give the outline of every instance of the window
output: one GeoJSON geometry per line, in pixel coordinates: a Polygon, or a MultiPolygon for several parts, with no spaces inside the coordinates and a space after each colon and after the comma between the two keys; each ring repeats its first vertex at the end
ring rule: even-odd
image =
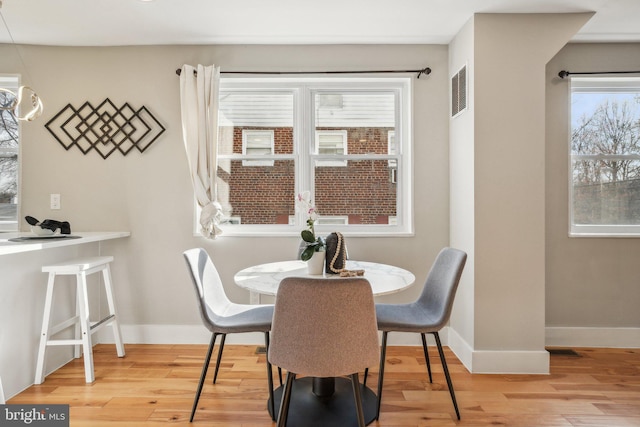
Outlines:
{"type": "MultiPolygon", "coordinates": [[[[243,147],[243,154],[250,156],[271,156],[274,152],[274,130],[258,130],[242,129],[243,147]]],[[[273,166],[273,160],[247,160],[243,161],[243,166],[273,166]]]]}
{"type": "Polygon", "coordinates": [[[570,234],[578,236],[640,236],[640,78],[575,78],[571,78],[571,124],[570,153],[571,165],[569,177],[570,183],[570,234]]]}
{"type": "Polygon", "coordinates": [[[294,202],[296,194],[309,189],[320,216],[316,226],[316,232],[328,234],[333,231],[359,235],[408,234],[412,232],[410,112],[410,78],[344,78],[334,79],[248,78],[222,77],[220,91],[217,189],[219,200],[227,217],[235,219],[222,225],[225,235],[297,235],[305,225],[303,213],[296,212],[294,202]]]}
{"type": "MultiPolygon", "coordinates": [[[[314,153],[322,155],[343,155],[347,154],[347,130],[316,130],[315,135],[315,142],[314,153]]],[[[347,166],[347,160],[341,161],[318,161],[316,166],[347,166]]]]}
{"type": "MultiPolygon", "coordinates": [[[[19,134],[20,128],[16,119],[9,111],[0,110],[0,231],[17,231],[19,228],[19,220],[18,222],[19,211],[18,199],[19,195],[19,134]]],[[[8,89],[14,92],[17,91],[19,83],[17,76],[0,76],[0,87],[8,89]]],[[[0,104],[4,106],[9,104],[13,101],[13,97],[6,92],[0,92],[0,104]]]]}

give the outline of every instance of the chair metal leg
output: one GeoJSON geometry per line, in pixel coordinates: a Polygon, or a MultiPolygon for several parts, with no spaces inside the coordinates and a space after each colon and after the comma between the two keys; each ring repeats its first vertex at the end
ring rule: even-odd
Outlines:
{"type": "Polygon", "coordinates": [[[292,387],[296,374],[291,372],[287,372],[286,380],[283,392],[280,408],[278,416],[277,427],[285,427],[287,422],[289,406],[291,398],[292,387]]]}
{"type": "Polygon", "coordinates": [[[376,415],[376,420],[380,420],[379,419],[381,404],[382,391],[383,383],[384,372],[386,353],[387,337],[388,331],[383,331],[382,337],[381,350],[380,363],[378,383],[377,398],[378,396],[376,415]]]}
{"type": "Polygon", "coordinates": [[[426,335],[425,333],[421,333],[422,342],[426,364],[428,372],[430,383],[433,383],[432,379],[432,375],[429,356],[428,351],[426,339],[426,335]]]}
{"type": "Polygon", "coordinates": [[[268,358],[269,342],[270,333],[267,331],[265,334],[265,342],[267,371],[268,387],[269,393],[269,397],[270,411],[272,415],[272,420],[276,421],[275,405],[274,396],[273,385],[273,381],[272,366],[268,358]]]}
{"type": "Polygon", "coordinates": [[[218,352],[215,370],[214,372],[213,383],[214,385],[216,382],[218,373],[222,356],[223,351],[226,337],[226,334],[218,334],[222,336],[221,341],[218,352]]]}
{"type": "Polygon", "coordinates": [[[216,339],[218,334],[213,332],[203,366],[198,386],[191,413],[190,418],[190,422],[192,422],[195,414],[203,386],[212,354],[216,339]]]}
{"type": "Polygon", "coordinates": [[[460,415],[453,387],[448,368],[443,350],[439,336],[438,331],[431,334],[433,334],[435,338],[441,361],[450,393],[454,407],[458,420],[460,420],[460,415]]]}
{"type": "Polygon", "coordinates": [[[356,413],[359,427],[365,427],[364,414],[362,403],[362,399],[360,390],[359,377],[357,372],[351,375],[352,386],[356,409],[356,413]]]}
{"type": "Polygon", "coordinates": [[[368,377],[368,373],[369,369],[367,368],[365,368],[363,381],[363,385],[367,386],[366,385],[367,377],[368,377]]]}
{"type": "Polygon", "coordinates": [[[284,385],[283,384],[282,370],[281,367],[278,367],[278,371],[280,386],[284,385]]]}

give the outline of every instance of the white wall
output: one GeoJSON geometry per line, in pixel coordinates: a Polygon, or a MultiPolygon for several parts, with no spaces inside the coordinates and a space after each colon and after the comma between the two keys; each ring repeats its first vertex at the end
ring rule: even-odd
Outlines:
{"type": "MultiPolygon", "coordinates": [[[[297,237],[269,238],[223,237],[213,242],[193,235],[193,198],[181,135],[179,96],[179,80],[174,71],[183,64],[219,64],[224,70],[419,69],[429,65],[433,72],[414,81],[413,94],[415,173],[415,236],[403,238],[352,238],[348,240],[350,254],[353,258],[390,263],[409,269],[419,278],[416,286],[400,294],[384,297],[382,301],[409,301],[417,296],[432,261],[440,249],[448,243],[448,207],[447,46],[237,46],[165,46],[88,48],[21,46],[20,51],[28,70],[22,79],[37,90],[45,104],[45,113],[39,120],[23,125],[22,154],[23,163],[22,212],[37,218],[53,218],[69,220],[74,231],[127,230],[131,232],[124,249],[115,254],[114,280],[125,339],[130,342],[207,342],[207,335],[197,313],[195,298],[181,252],[188,248],[201,245],[206,248],[217,264],[231,300],[248,303],[249,294],[232,283],[233,273],[250,265],[291,258],[300,243],[297,237]],[[77,107],[86,101],[97,104],[108,97],[117,105],[127,102],[135,107],[146,106],[168,129],[144,154],[133,150],[126,157],[116,152],[104,161],[95,151],[84,155],[75,147],[67,151],[45,130],[44,124],[69,103],[77,107]],[[49,210],[49,193],[61,193],[62,210],[49,210]]],[[[0,72],[22,72],[14,46],[0,46],[0,72]]]]}
{"type": "Polygon", "coordinates": [[[477,14],[472,25],[468,23],[452,46],[451,60],[460,61],[469,54],[473,43],[472,69],[470,75],[473,80],[472,109],[473,119],[451,124],[452,150],[473,134],[472,150],[458,151],[452,158],[452,171],[463,169],[473,161],[473,177],[453,181],[452,192],[461,191],[465,195],[473,185],[473,214],[462,213],[463,203],[452,204],[452,219],[455,215],[459,221],[451,225],[451,236],[467,246],[471,242],[455,236],[463,235],[462,230],[473,230],[473,285],[465,282],[460,295],[463,302],[473,301],[473,311],[461,313],[462,305],[457,305],[451,335],[456,337],[451,346],[471,372],[548,372],[549,362],[545,347],[544,290],[545,271],[544,216],[545,188],[544,184],[545,64],[589,18],[590,14],[547,15],[543,14],[477,14]],[[469,331],[469,324],[473,324],[473,335],[469,331]]]}
{"type": "Polygon", "coordinates": [[[640,347],[640,283],[638,277],[638,257],[640,253],[640,238],[569,238],[568,234],[569,106],[569,80],[558,78],[558,72],[565,69],[574,72],[640,70],[640,43],[626,44],[568,44],[547,64],[546,103],[547,118],[546,145],[546,309],[547,341],[551,345],[640,347]]]}
{"type": "Polygon", "coordinates": [[[450,323],[450,344],[462,360],[471,360],[474,346],[475,292],[474,286],[475,268],[475,247],[474,243],[475,229],[475,203],[474,186],[475,178],[474,160],[475,156],[474,135],[474,124],[475,112],[474,101],[475,85],[474,72],[475,68],[474,45],[474,19],[470,19],[449,45],[449,68],[451,76],[466,65],[467,81],[467,110],[450,120],[450,245],[468,252],[467,260],[457,293],[450,323]]]}

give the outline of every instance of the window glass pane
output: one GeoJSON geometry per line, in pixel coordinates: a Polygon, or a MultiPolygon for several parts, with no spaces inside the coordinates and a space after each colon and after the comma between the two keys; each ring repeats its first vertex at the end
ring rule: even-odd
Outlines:
{"type": "Polygon", "coordinates": [[[407,158],[411,153],[410,129],[411,121],[411,78],[244,78],[221,78],[219,126],[217,194],[228,222],[222,226],[226,235],[298,235],[306,220],[304,213],[295,210],[295,195],[309,190],[320,215],[315,230],[325,235],[332,231],[339,231],[356,235],[403,234],[412,232],[411,213],[411,159],[407,158]]]}
{"type": "MultiPolygon", "coordinates": [[[[14,116],[8,111],[0,110],[0,231],[11,231],[18,230],[18,175],[19,161],[18,157],[19,149],[19,129],[18,124],[14,116]]],[[[18,80],[17,77],[2,77],[0,80],[0,87],[6,88],[12,90],[17,89],[18,80]]],[[[13,101],[14,97],[10,94],[6,92],[0,92],[0,104],[4,106],[8,105],[13,101]]]]}
{"type": "Polygon", "coordinates": [[[571,154],[572,232],[579,232],[580,226],[588,226],[592,232],[619,234],[640,231],[633,226],[640,226],[640,91],[638,79],[618,78],[592,79],[572,79],[571,154]]]}
{"type": "Polygon", "coordinates": [[[613,161],[591,160],[580,160],[574,162],[573,175],[578,178],[574,182],[573,193],[573,219],[576,224],[603,225],[640,225],[640,180],[637,173],[640,168],[640,161],[636,160],[613,161]],[[619,169],[627,170],[628,179],[621,178],[623,174],[619,169]],[[616,173],[610,165],[619,168],[616,173]],[[616,174],[620,177],[615,179],[616,174]]]}
{"type": "MultiPolygon", "coordinates": [[[[274,149],[274,154],[293,154],[293,108],[294,98],[292,93],[262,92],[235,92],[230,91],[221,91],[219,109],[219,142],[218,153],[223,155],[236,154],[243,154],[243,131],[247,130],[251,132],[266,131],[273,133],[274,149]]],[[[260,152],[254,152],[250,154],[265,154],[260,152]]]]}
{"type": "Polygon", "coordinates": [[[217,187],[219,199],[226,217],[232,217],[235,224],[289,224],[289,216],[295,214],[294,203],[295,197],[294,160],[275,160],[272,166],[257,167],[244,165],[242,160],[219,159],[217,187]]]}
{"type": "Polygon", "coordinates": [[[221,91],[219,109],[219,135],[217,188],[219,201],[230,224],[241,225],[289,224],[289,216],[294,215],[295,183],[295,161],[291,159],[278,159],[277,155],[292,155],[294,140],[293,115],[294,96],[292,92],[262,91],[246,91],[229,89],[221,91]],[[259,156],[269,160],[256,160],[247,156],[259,156]]]}
{"type": "Polygon", "coordinates": [[[389,225],[389,217],[396,217],[397,184],[391,181],[391,171],[386,160],[349,160],[346,167],[329,167],[319,164],[315,169],[315,201],[320,217],[348,217],[348,225],[357,224],[375,225],[380,224],[389,225]]]}
{"type": "MultiPolygon", "coordinates": [[[[346,93],[315,94],[315,131],[321,134],[327,134],[331,131],[347,131],[347,143],[346,154],[388,154],[389,143],[388,141],[389,131],[394,130],[396,126],[395,119],[396,109],[394,92],[372,92],[354,93],[344,92],[346,93]],[[340,100],[339,104],[336,100],[332,105],[325,101],[329,97],[340,100]]],[[[329,152],[320,154],[343,154],[334,149],[333,153],[329,152]]]]}

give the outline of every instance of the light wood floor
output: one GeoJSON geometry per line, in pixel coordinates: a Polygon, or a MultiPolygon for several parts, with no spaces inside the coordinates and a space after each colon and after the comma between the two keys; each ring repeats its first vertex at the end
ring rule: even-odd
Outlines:
{"type": "MultiPolygon", "coordinates": [[[[372,426],[520,426],[527,427],[582,426],[595,427],[640,426],[640,350],[608,349],[574,349],[578,355],[551,355],[551,375],[470,375],[449,349],[445,349],[462,417],[461,422],[456,419],[435,347],[431,349],[434,383],[429,383],[420,347],[388,347],[381,417],[372,426]]],[[[85,427],[165,426],[169,423],[186,427],[206,348],[200,345],[126,345],[126,358],[118,359],[113,345],[97,345],[94,350],[96,382],[85,385],[82,359],[75,360],[47,377],[42,385],[33,386],[6,403],[34,403],[70,404],[71,426],[85,427]]],[[[236,427],[274,426],[266,410],[267,386],[264,355],[256,354],[256,346],[227,345],[217,384],[210,383],[214,369],[210,369],[193,425],[236,427]]],[[[368,384],[375,388],[378,370],[374,368],[368,384]]]]}

